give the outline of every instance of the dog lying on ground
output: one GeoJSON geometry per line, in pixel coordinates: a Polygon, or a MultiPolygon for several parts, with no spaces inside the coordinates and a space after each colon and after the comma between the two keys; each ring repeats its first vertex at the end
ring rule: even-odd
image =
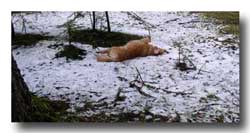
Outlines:
{"type": "Polygon", "coordinates": [[[151,45],[150,40],[149,38],[144,38],[142,39],[129,41],[126,45],[117,47],[112,47],[106,50],[100,51],[96,53],[102,53],[98,55],[97,56],[97,61],[102,62],[120,62],[128,59],[132,59],[138,57],[143,57],[147,56],[154,55],[154,56],[163,54],[166,50],[159,48],[155,46],[151,45]]]}

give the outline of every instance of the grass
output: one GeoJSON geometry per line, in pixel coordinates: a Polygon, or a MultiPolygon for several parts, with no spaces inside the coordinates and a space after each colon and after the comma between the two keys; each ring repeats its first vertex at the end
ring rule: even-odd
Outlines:
{"type": "Polygon", "coordinates": [[[202,15],[207,19],[213,18],[217,20],[215,21],[220,24],[224,24],[225,26],[225,27],[221,29],[222,34],[223,33],[227,33],[237,35],[239,36],[240,34],[240,28],[239,23],[240,25],[239,18],[239,12],[202,12],[202,15]]]}
{"type": "Polygon", "coordinates": [[[97,114],[95,114],[91,116],[81,116],[77,115],[80,114],[86,111],[91,110],[93,110],[97,107],[91,103],[87,103],[87,105],[83,107],[78,107],[77,112],[74,113],[65,111],[69,108],[70,108],[69,104],[64,101],[55,100],[51,100],[45,97],[39,97],[33,94],[32,95],[32,109],[31,118],[30,122],[109,122],[107,123],[114,122],[179,122],[180,118],[178,114],[176,112],[177,116],[176,117],[172,116],[165,116],[152,114],[149,110],[151,108],[144,108],[144,110],[136,113],[132,112],[124,112],[117,114],[113,114],[107,115],[105,112],[101,112],[97,114]],[[150,116],[150,118],[147,117],[150,116]]]}
{"type": "Polygon", "coordinates": [[[12,45],[23,46],[29,46],[34,45],[41,40],[47,40],[53,37],[47,36],[46,36],[38,34],[21,34],[17,33],[16,35],[15,33],[15,36],[12,41],[12,45]]]}
{"type": "Polygon", "coordinates": [[[35,96],[37,95],[32,94],[32,111],[31,116],[32,120],[30,121],[35,122],[52,122],[65,121],[64,118],[67,114],[66,109],[70,108],[69,107],[69,104],[68,104],[63,101],[53,101],[48,99],[48,98],[41,97],[35,96]]]}
{"type": "Polygon", "coordinates": [[[110,32],[95,30],[75,30],[71,32],[71,41],[74,42],[78,42],[92,45],[94,48],[97,47],[103,47],[120,46],[126,44],[128,41],[138,39],[144,38],[141,36],[118,32],[110,32]]]}
{"type": "Polygon", "coordinates": [[[76,47],[72,45],[68,45],[64,46],[62,50],[55,54],[57,55],[55,57],[57,58],[66,57],[67,61],[68,59],[77,60],[82,60],[87,53],[86,50],[81,49],[76,47]]]}
{"type": "MultiPolygon", "coordinates": [[[[84,107],[81,110],[79,109],[80,112],[72,113],[65,111],[69,108],[69,104],[63,101],[54,101],[44,97],[39,97],[33,94],[32,95],[32,109],[31,118],[30,122],[127,122],[132,121],[137,122],[135,121],[146,122],[165,122],[170,120],[170,117],[166,116],[156,115],[150,113],[146,110],[139,112],[136,114],[132,112],[123,113],[117,114],[112,114],[108,115],[104,112],[99,113],[88,117],[89,116],[78,116],[77,113],[80,113],[96,107],[91,104],[84,107]],[[151,117],[150,119],[146,119],[146,115],[147,116],[150,115],[151,117]]],[[[174,117],[174,119],[170,121],[175,122],[176,122],[174,117]]]]}
{"type": "Polygon", "coordinates": [[[217,101],[218,99],[219,101],[219,97],[214,94],[208,94],[207,97],[208,99],[217,101]]]}
{"type": "Polygon", "coordinates": [[[112,114],[108,115],[104,112],[101,112],[101,113],[93,115],[88,117],[86,116],[79,119],[78,118],[79,122],[104,122],[108,123],[119,122],[169,122],[176,122],[175,119],[175,118],[170,119],[171,117],[166,116],[154,115],[150,116],[153,118],[147,119],[146,118],[147,115],[143,112],[140,112],[137,114],[130,112],[125,112],[118,114],[112,114]]]}
{"type": "Polygon", "coordinates": [[[226,25],[223,29],[224,30],[220,32],[222,32],[231,33],[235,35],[238,35],[239,37],[240,33],[240,29],[239,25],[231,24],[226,25]]]}

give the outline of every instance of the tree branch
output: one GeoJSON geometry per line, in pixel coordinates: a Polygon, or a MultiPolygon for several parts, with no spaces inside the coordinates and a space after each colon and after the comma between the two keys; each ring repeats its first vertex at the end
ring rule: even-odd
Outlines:
{"type": "Polygon", "coordinates": [[[148,97],[154,97],[142,91],[142,87],[146,85],[145,84],[139,71],[135,66],[136,72],[137,70],[137,75],[135,80],[134,80],[129,83],[130,85],[130,87],[135,87],[140,94],[148,97]],[[136,86],[136,82],[138,82],[141,84],[140,88],[137,84],[136,86]],[[139,76],[140,80],[139,82],[138,78],[139,76]]]}

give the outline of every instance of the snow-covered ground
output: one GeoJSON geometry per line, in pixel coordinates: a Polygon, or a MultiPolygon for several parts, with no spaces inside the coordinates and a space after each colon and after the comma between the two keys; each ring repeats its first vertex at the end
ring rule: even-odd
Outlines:
{"type": "MultiPolygon", "coordinates": [[[[65,100],[70,103],[72,107],[69,111],[74,111],[77,109],[92,105],[95,108],[90,108],[82,111],[79,115],[86,116],[105,112],[106,115],[128,112],[137,113],[146,109],[153,114],[171,117],[175,117],[178,113],[181,122],[214,122],[218,121],[231,122],[239,122],[240,118],[239,55],[240,55],[239,44],[239,39],[232,35],[219,34],[218,31],[221,25],[214,25],[212,22],[203,20],[201,16],[185,12],[135,12],[145,20],[156,27],[151,30],[152,42],[156,45],[167,50],[170,53],[159,56],[140,57],[122,62],[97,62],[95,50],[89,44],[72,43],[76,46],[87,51],[86,57],[82,60],[72,61],[68,61],[64,58],[54,58],[60,47],[56,49],[47,48],[57,42],[47,40],[41,41],[34,46],[26,47],[20,47],[12,51],[26,83],[32,92],[36,92],[39,96],[47,96],[52,99],[56,99],[65,100]],[[180,42],[185,54],[193,63],[196,66],[197,70],[181,71],[175,68],[178,61],[178,48],[174,42],[180,42]],[[147,94],[146,96],[139,92],[131,83],[138,76],[137,67],[143,80],[147,85],[143,86],[142,91],[147,94]],[[124,99],[117,101],[117,92],[124,99]],[[230,45],[225,42],[230,39],[234,40],[230,45]]],[[[34,33],[41,32],[38,30],[30,27],[37,27],[52,35],[57,35],[61,33],[63,29],[56,26],[68,21],[71,12],[62,12],[54,13],[46,12],[45,14],[31,15],[25,16],[32,26],[27,26],[27,32],[34,33]]],[[[110,17],[111,27],[113,31],[117,31],[142,35],[148,34],[143,25],[126,14],[122,12],[110,12],[110,17]]],[[[77,20],[78,24],[90,27],[89,17],[77,20]]],[[[22,28],[21,24],[14,18],[16,31],[21,32],[22,28]]],[[[147,119],[152,118],[147,115],[147,119]]]]}

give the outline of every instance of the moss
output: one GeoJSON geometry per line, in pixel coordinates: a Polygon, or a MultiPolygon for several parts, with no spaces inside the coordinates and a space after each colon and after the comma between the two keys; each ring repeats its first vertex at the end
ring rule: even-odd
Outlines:
{"type": "Polygon", "coordinates": [[[218,123],[224,123],[225,118],[224,117],[223,115],[220,115],[216,118],[215,118],[218,123]]]}
{"type": "Polygon", "coordinates": [[[240,35],[240,29],[239,25],[231,24],[229,24],[224,27],[223,28],[222,30],[221,28],[221,32],[224,33],[231,33],[235,35],[240,35]]]}
{"type": "Polygon", "coordinates": [[[95,48],[96,47],[103,47],[120,46],[126,44],[128,41],[136,39],[140,39],[143,37],[141,36],[135,35],[118,32],[108,32],[96,30],[74,30],[71,32],[71,36],[70,40],[73,42],[75,42],[86,43],[91,45],[95,48]]]}
{"type": "Polygon", "coordinates": [[[213,94],[208,94],[207,97],[209,100],[215,100],[215,101],[219,100],[219,97],[213,94]]]}
{"type": "Polygon", "coordinates": [[[23,46],[27,46],[34,45],[41,40],[47,40],[53,37],[50,36],[46,36],[38,34],[21,34],[17,33],[19,34],[15,34],[15,36],[12,41],[12,45],[23,46]]]}
{"type": "Polygon", "coordinates": [[[64,116],[67,114],[66,109],[70,108],[69,107],[69,104],[68,104],[63,101],[54,101],[47,99],[49,98],[39,97],[37,96],[32,94],[32,98],[31,96],[32,102],[31,100],[32,106],[31,121],[34,122],[53,122],[64,121],[64,116]]]}
{"type": "Polygon", "coordinates": [[[81,49],[76,47],[72,45],[66,45],[62,50],[55,54],[57,55],[55,57],[57,58],[66,57],[67,61],[68,59],[77,60],[82,60],[87,53],[86,50],[81,49]]]}
{"type": "Polygon", "coordinates": [[[85,122],[84,117],[77,116],[75,113],[70,113],[65,117],[64,122],[85,122]]]}
{"type": "Polygon", "coordinates": [[[206,20],[207,19],[213,18],[217,20],[217,23],[222,24],[226,25],[225,26],[221,31],[223,33],[228,33],[236,35],[240,35],[239,18],[239,12],[202,12],[202,14],[206,20]]]}
{"type": "Polygon", "coordinates": [[[202,96],[199,100],[199,102],[204,103],[208,103],[207,98],[203,97],[202,96]]]}
{"type": "Polygon", "coordinates": [[[39,97],[37,96],[32,94],[32,109],[31,118],[30,122],[127,122],[132,121],[137,122],[135,121],[146,122],[165,122],[170,120],[170,117],[167,116],[155,115],[149,112],[149,108],[145,108],[144,111],[139,112],[137,113],[131,112],[116,114],[110,114],[108,115],[104,112],[90,116],[82,116],[78,115],[78,113],[80,114],[88,109],[92,110],[96,107],[92,104],[88,103],[85,104],[87,104],[84,108],[79,108],[76,113],[68,112],[65,110],[69,108],[69,104],[63,101],[54,101],[47,99],[49,98],[39,97]],[[149,115],[153,118],[149,119],[146,119],[147,114],[148,115],[149,115]]]}
{"type": "Polygon", "coordinates": [[[203,12],[203,15],[209,18],[211,17],[216,19],[222,23],[227,24],[239,24],[239,12],[203,12]]]}

